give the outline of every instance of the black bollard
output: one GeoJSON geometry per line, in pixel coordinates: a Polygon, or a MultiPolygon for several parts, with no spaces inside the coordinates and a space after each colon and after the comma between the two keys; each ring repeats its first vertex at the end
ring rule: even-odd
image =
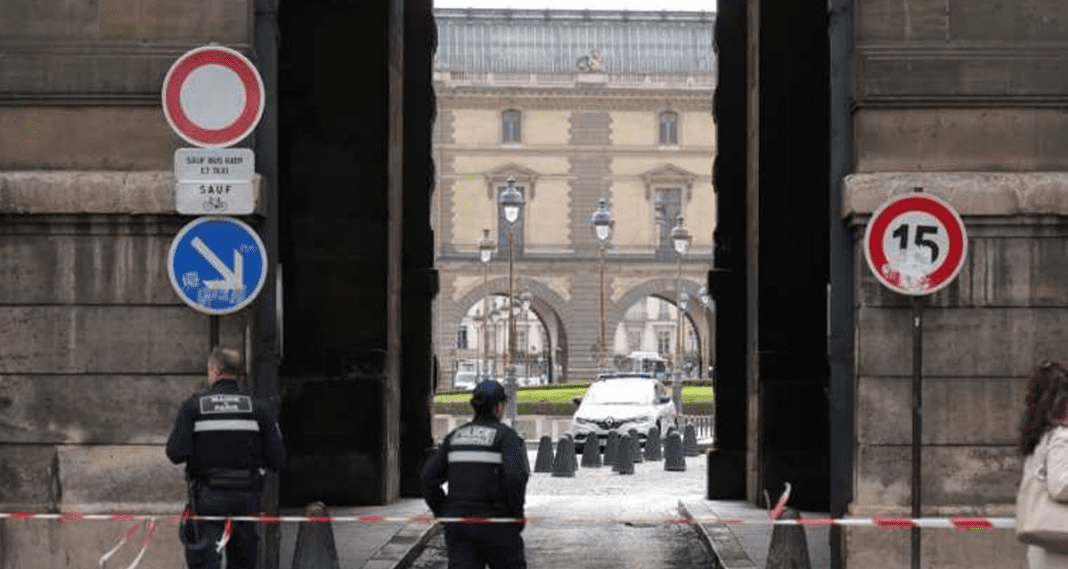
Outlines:
{"type": "MultiPolygon", "coordinates": [[[[340,564],[332,529],[332,523],[312,522],[305,521],[300,524],[298,532],[292,565],[292,569],[338,569],[340,564]]],[[[306,516],[325,516],[330,515],[322,502],[314,502],[306,507],[306,516]]],[[[210,547],[215,543],[209,543],[210,547]]]]}
{"type": "MultiPolygon", "coordinates": [[[[766,569],[812,569],[806,541],[805,529],[803,525],[775,524],[766,563],[766,569]]],[[[788,520],[795,520],[800,519],[799,513],[791,508],[786,508],[779,519],[788,520]]]]}
{"type": "Polygon", "coordinates": [[[644,459],[648,461],[658,461],[662,460],[661,443],[659,431],[658,427],[654,425],[649,431],[645,444],[644,455],[644,459]]]}
{"type": "Polygon", "coordinates": [[[563,435],[570,441],[571,452],[569,456],[571,464],[571,468],[573,472],[578,470],[578,460],[576,455],[577,453],[576,448],[574,442],[574,438],[573,433],[567,432],[563,435]]]}
{"type": "Polygon", "coordinates": [[[664,445],[664,450],[665,460],[664,467],[665,471],[677,471],[681,472],[686,470],[686,463],[682,453],[682,442],[678,432],[671,432],[665,440],[664,445]]]}
{"type": "Polygon", "coordinates": [[[623,475],[629,475],[634,474],[634,469],[632,457],[632,439],[626,435],[621,435],[619,442],[619,447],[613,467],[613,471],[623,475]]]}
{"type": "Polygon", "coordinates": [[[599,444],[599,438],[595,433],[591,433],[586,439],[582,454],[581,467],[600,468],[602,465],[599,444]]]}
{"type": "Polygon", "coordinates": [[[640,438],[636,429],[630,429],[631,448],[630,453],[632,462],[637,463],[641,463],[643,462],[640,438]]]}
{"type": "Polygon", "coordinates": [[[700,453],[697,442],[695,426],[691,423],[689,423],[685,426],[683,442],[683,456],[698,456],[700,453]]]}
{"type": "Polygon", "coordinates": [[[619,446],[619,434],[615,431],[609,431],[603,459],[605,465],[612,465],[614,467],[619,446]]]}
{"type": "Polygon", "coordinates": [[[563,435],[558,441],[553,466],[552,477],[575,477],[574,458],[575,453],[573,440],[563,435]]]}
{"type": "Polygon", "coordinates": [[[535,465],[534,472],[541,473],[552,472],[553,468],[553,451],[551,437],[547,435],[543,435],[540,439],[538,451],[535,465]]]}

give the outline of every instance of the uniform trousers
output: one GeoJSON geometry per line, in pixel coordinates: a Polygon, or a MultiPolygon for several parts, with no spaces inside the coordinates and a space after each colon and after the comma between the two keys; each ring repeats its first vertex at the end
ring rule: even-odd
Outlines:
{"type": "Polygon", "coordinates": [[[526,569],[523,540],[520,533],[525,525],[516,523],[446,523],[445,528],[445,540],[448,552],[448,569],[484,569],[487,565],[492,569],[526,569]]]}
{"type": "MultiPolygon", "coordinates": [[[[256,515],[259,510],[259,493],[250,491],[216,490],[201,486],[197,491],[195,511],[197,515],[208,516],[243,516],[256,515]]],[[[225,548],[228,569],[255,569],[258,555],[258,536],[255,522],[232,522],[231,536],[225,548]]],[[[189,569],[220,569],[222,554],[216,551],[216,543],[221,539],[225,525],[224,521],[202,521],[196,521],[200,536],[200,543],[207,543],[203,547],[186,549],[186,558],[189,569]]]]}

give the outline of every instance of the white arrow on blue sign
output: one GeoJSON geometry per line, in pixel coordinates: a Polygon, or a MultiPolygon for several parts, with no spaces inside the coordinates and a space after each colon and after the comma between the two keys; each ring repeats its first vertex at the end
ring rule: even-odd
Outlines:
{"type": "Polygon", "coordinates": [[[265,283],[267,274],[267,257],[264,244],[253,228],[234,218],[215,216],[205,216],[194,220],[184,226],[175,237],[171,245],[168,260],[168,269],[171,285],[185,303],[200,312],[213,315],[223,315],[235,312],[251,303],[259,293],[265,283]]]}

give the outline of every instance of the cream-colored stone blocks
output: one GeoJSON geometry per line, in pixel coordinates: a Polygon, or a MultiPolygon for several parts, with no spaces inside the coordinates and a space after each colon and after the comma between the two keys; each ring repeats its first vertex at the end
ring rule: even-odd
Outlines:
{"type": "Polygon", "coordinates": [[[468,178],[455,180],[452,185],[453,191],[453,207],[452,232],[454,245],[461,250],[465,248],[477,247],[478,240],[482,237],[482,229],[490,229],[490,238],[496,238],[496,204],[488,198],[485,180],[480,178],[468,178]]]}
{"type": "Polygon", "coordinates": [[[570,244],[569,220],[570,202],[569,196],[570,186],[565,180],[553,179],[539,182],[534,198],[528,201],[525,216],[525,239],[528,246],[541,245],[561,249],[570,244]]]}
{"type": "Polygon", "coordinates": [[[708,112],[686,112],[680,113],[679,122],[679,142],[680,146],[689,149],[697,147],[712,149],[715,145],[714,121],[712,119],[710,102],[708,112]]]}
{"type": "Polygon", "coordinates": [[[498,170],[510,164],[514,164],[534,171],[539,177],[548,176],[565,176],[569,173],[570,167],[568,156],[564,155],[542,155],[504,156],[496,154],[483,154],[458,150],[453,153],[452,171],[456,175],[465,177],[477,175],[481,176],[498,170]]]}
{"type": "Polygon", "coordinates": [[[522,113],[523,144],[527,146],[550,145],[566,145],[570,138],[570,111],[532,110],[522,113]]]}
{"type": "Polygon", "coordinates": [[[652,148],[658,144],[658,132],[657,113],[652,110],[647,111],[610,111],[610,138],[612,146],[644,146],[652,148]]]}
{"type": "Polygon", "coordinates": [[[453,137],[454,144],[462,146],[480,146],[501,145],[501,111],[484,109],[453,109],[453,137]]]}
{"type": "MultiPolygon", "coordinates": [[[[613,245],[626,248],[645,247],[651,250],[655,247],[656,236],[655,213],[651,199],[647,199],[645,185],[640,179],[632,178],[613,181],[610,188],[612,198],[610,204],[616,223],[612,239],[613,245]]],[[[621,161],[616,159],[613,164],[621,161]]]]}

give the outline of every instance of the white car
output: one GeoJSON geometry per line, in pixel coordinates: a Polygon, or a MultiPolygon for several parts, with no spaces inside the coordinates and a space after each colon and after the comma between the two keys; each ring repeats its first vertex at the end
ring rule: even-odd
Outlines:
{"type": "Polygon", "coordinates": [[[605,445],[610,430],[625,435],[632,429],[637,430],[642,444],[653,425],[659,428],[662,436],[668,427],[677,423],[677,412],[665,386],[656,379],[636,374],[621,374],[601,379],[590,385],[573,417],[572,431],[576,448],[580,452],[589,437],[597,436],[601,448],[605,445]]]}

